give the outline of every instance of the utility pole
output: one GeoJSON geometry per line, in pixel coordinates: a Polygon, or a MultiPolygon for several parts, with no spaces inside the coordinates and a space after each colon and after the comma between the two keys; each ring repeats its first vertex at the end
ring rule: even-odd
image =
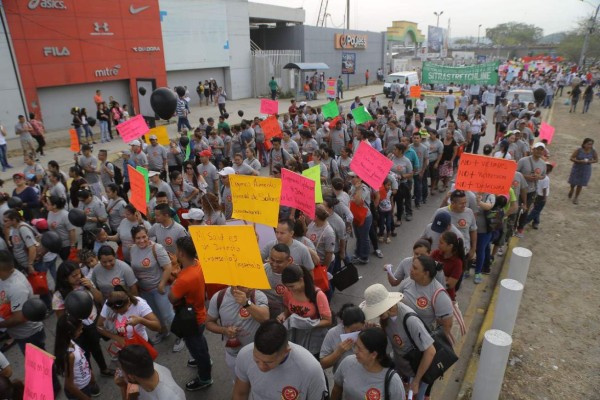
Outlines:
{"type": "Polygon", "coordinates": [[[350,30],[350,0],[347,0],[346,11],[346,29],[349,30],[350,30]]]}
{"type": "Polygon", "coordinates": [[[444,11],[440,11],[438,14],[438,12],[434,12],[434,14],[437,18],[436,28],[437,27],[439,27],[439,20],[440,16],[444,13],[444,11]]]}
{"type": "Polygon", "coordinates": [[[479,48],[480,40],[480,30],[482,26],[482,24],[479,24],[478,29],[477,45],[478,49],[479,48]]]}
{"type": "MultiPolygon", "coordinates": [[[[586,29],[586,33],[584,38],[584,42],[582,48],[578,65],[579,69],[583,69],[587,50],[589,43],[589,37],[593,32],[595,28],[597,17],[600,10],[600,2],[595,10],[594,16],[590,18],[590,25],[588,29],[586,29]]],[[[580,0],[583,1],[585,0],[580,0]]]]}

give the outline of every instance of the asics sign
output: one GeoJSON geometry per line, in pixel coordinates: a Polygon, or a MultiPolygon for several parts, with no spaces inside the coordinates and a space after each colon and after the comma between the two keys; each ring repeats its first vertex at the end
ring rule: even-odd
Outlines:
{"type": "Polygon", "coordinates": [[[63,0],[30,0],[27,7],[31,10],[34,10],[38,8],[49,9],[66,10],[67,8],[63,0]]]}

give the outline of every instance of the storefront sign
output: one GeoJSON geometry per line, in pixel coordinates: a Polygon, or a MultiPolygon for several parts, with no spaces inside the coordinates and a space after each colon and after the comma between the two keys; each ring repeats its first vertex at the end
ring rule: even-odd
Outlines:
{"type": "Polygon", "coordinates": [[[93,27],[93,32],[90,33],[90,35],[97,36],[110,36],[114,35],[114,33],[110,31],[108,22],[94,22],[93,27]]]}
{"type": "Polygon", "coordinates": [[[136,52],[157,52],[161,51],[161,48],[158,46],[139,46],[135,47],[132,47],[133,51],[136,52]]]}
{"type": "Polygon", "coordinates": [[[31,10],[37,9],[39,7],[45,9],[51,9],[66,10],[67,8],[62,0],[30,0],[27,7],[31,10]]]}
{"type": "Polygon", "coordinates": [[[428,84],[446,84],[450,83],[457,84],[497,84],[498,80],[498,74],[499,62],[493,62],[475,65],[459,67],[455,67],[439,65],[429,62],[423,62],[422,77],[423,83],[428,84]]]}
{"type": "Polygon", "coordinates": [[[96,78],[110,77],[117,76],[121,67],[121,65],[116,65],[113,67],[109,67],[102,69],[96,70],[94,73],[96,78]]]}
{"type": "Polygon", "coordinates": [[[342,53],[342,68],[341,73],[344,74],[355,74],[356,54],[357,53],[342,53]]]}
{"type": "Polygon", "coordinates": [[[47,57],[51,56],[54,57],[65,57],[70,55],[70,50],[66,47],[44,47],[43,50],[44,56],[47,57]]]}
{"type": "Polygon", "coordinates": [[[343,34],[335,34],[335,49],[367,49],[367,35],[343,34]]]}

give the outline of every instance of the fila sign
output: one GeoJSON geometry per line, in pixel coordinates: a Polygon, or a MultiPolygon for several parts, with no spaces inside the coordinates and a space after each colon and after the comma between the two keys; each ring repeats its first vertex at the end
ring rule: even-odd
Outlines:
{"type": "Polygon", "coordinates": [[[47,57],[51,56],[54,57],[63,57],[70,56],[70,52],[67,47],[61,47],[63,48],[55,47],[44,47],[43,50],[44,56],[47,57]]]}

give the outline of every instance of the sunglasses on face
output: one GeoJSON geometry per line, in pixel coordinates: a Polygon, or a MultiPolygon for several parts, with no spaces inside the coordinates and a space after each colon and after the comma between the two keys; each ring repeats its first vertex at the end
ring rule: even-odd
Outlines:
{"type": "Polygon", "coordinates": [[[119,309],[123,307],[127,304],[127,300],[117,300],[113,301],[107,301],[107,303],[106,303],[108,307],[114,310],[119,309]]]}

